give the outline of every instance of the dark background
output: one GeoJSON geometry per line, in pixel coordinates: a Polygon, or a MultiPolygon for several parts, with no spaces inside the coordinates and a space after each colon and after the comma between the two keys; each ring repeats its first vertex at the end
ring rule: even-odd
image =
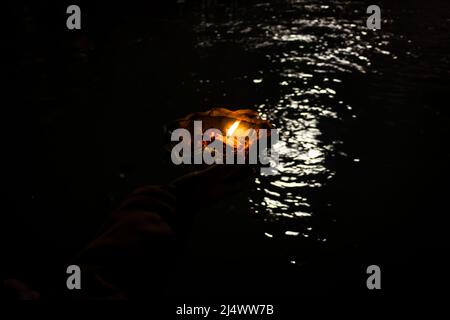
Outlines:
{"type": "MultiPolygon", "coordinates": [[[[197,89],[193,73],[201,68],[219,66],[229,53],[225,52],[217,60],[205,59],[195,49],[194,28],[203,9],[200,2],[189,2],[182,6],[170,1],[124,2],[76,1],[82,11],[82,31],[70,31],[65,27],[67,2],[40,1],[36,2],[7,4],[8,14],[12,19],[6,42],[12,57],[6,96],[9,101],[4,104],[6,129],[6,168],[5,252],[3,259],[7,277],[15,277],[44,292],[54,285],[55,274],[64,275],[66,262],[93,237],[107,214],[126,194],[138,185],[168,183],[174,176],[164,150],[164,125],[187,113],[219,105],[250,105],[259,99],[254,91],[255,101],[247,100],[253,89],[235,89],[231,99],[226,100],[213,94],[207,102],[197,89]]],[[[382,267],[382,293],[417,295],[438,293],[445,285],[447,269],[448,162],[450,154],[448,149],[449,113],[448,109],[449,71],[449,5],[447,1],[417,1],[381,2],[380,6],[389,8],[393,22],[389,31],[405,34],[415,42],[420,58],[411,63],[401,59],[396,63],[379,60],[374,63],[384,72],[382,81],[375,75],[349,75],[341,93],[358,108],[358,120],[347,123],[339,133],[347,149],[354,151],[364,160],[358,168],[337,161],[329,164],[337,173],[336,178],[322,190],[316,201],[324,198],[331,199],[337,224],[326,230],[334,241],[330,246],[317,252],[302,243],[269,242],[261,236],[267,223],[241,216],[232,209],[232,216],[201,215],[188,249],[169,287],[170,294],[255,295],[285,295],[335,293],[357,293],[375,294],[365,289],[365,268],[371,263],[382,267]],[[285,251],[301,253],[307,250],[308,262],[300,267],[285,262],[285,251]],[[218,233],[204,231],[220,226],[218,233]]],[[[258,60],[236,61],[245,69],[257,68],[258,60]]],[[[227,69],[217,69],[218,75],[227,78],[227,69]]],[[[255,5],[251,0],[241,3],[244,9],[255,5]]],[[[334,1],[323,1],[332,6],[334,1]]]]}

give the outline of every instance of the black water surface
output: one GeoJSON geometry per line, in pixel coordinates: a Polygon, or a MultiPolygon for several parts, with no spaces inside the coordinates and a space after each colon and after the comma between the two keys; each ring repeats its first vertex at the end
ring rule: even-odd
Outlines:
{"type": "Polygon", "coordinates": [[[367,3],[363,1],[247,1],[240,3],[207,6],[205,2],[153,4],[99,6],[86,3],[82,10],[85,23],[81,32],[65,31],[65,4],[22,5],[11,8],[21,36],[11,42],[19,60],[12,77],[15,90],[11,117],[16,125],[11,132],[12,176],[8,196],[14,203],[11,228],[6,234],[10,238],[8,273],[29,280],[42,287],[48,278],[95,233],[107,213],[129,191],[140,184],[167,183],[176,173],[164,154],[163,126],[179,116],[213,107],[253,108],[279,128],[280,175],[258,178],[251,191],[200,214],[186,253],[181,259],[170,288],[170,293],[247,294],[300,294],[365,290],[366,266],[378,263],[386,273],[385,288],[402,291],[436,287],[445,266],[447,200],[449,114],[448,110],[450,6],[446,1],[382,1],[382,30],[368,30],[365,23],[367,3]]]}

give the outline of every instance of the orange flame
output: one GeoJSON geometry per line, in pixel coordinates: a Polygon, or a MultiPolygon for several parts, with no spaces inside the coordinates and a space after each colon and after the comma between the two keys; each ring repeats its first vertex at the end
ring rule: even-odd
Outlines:
{"type": "Polygon", "coordinates": [[[227,137],[233,136],[232,135],[238,127],[240,123],[240,120],[236,120],[238,121],[235,121],[232,125],[227,131],[227,137]]]}

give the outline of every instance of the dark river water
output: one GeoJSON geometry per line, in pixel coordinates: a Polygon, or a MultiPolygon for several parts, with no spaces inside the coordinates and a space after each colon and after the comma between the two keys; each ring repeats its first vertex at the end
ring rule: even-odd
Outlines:
{"type": "MultiPolygon", "coordinates": [[[[416,262],[422,267],[441,256],[444,245],[443,216],[449,212],[445,200],[448,188],[444,187],[450,155],[446,138],[450,127],[448,106],[450,7],[446,1],[381,1],[382,30],[369,30],[366,25],[368,3],[361,1],[318,1],[256,1],[230,2],[199,1],[177,6],[167,19],[153,16],[149,5],[130,9],[106,11],[116,24],[104,28],[107,15],[100,9],[86,16],[87,25],[95,30],[57,42],[65,34],[49,24],[38,28],[39,10],[32,7],[15,13],[25,21],[22,40],[17,42],[20,63],[19,76],[22,96],[32,117],[29,135],[19,135],[31,152],[16,147],[19,182],[15,181],[17,222],[28,236],[15,235],[21,248],[32,256],[38,252],[55,260],[55,250],[62,257],[69,256],[93,235],[107,212],[132,188],[143,183],[166,183],[179,172],[159,154],[166,142],[162,133],[165,124],[188,113],[218,107],[255,109],[279,130],[281,140],[275,147],[279,154],[278,175],[259,177],[247,192],[215,209],[200,215],[188,253],[182,259],[172,289],[183,293],[229,293],[238,288],[243,293],[279,294],[321,292],[347,286],[364,287],[365,266],[376,262],[392,272],[387,277],[397,277],[397,272],[416,262]],[[220,287],[204,275],[222,276],[220,287]],[[31,247],[28,239],[41,239],[31,247]]],[[[408,273],[392,287],[401,288],[407,281],[408,273]]]]}
{"type": "MultiPolygon", "coordinates": [[[[413,219],[423,219],[431,213],[414,214],[420,203],[413,200],[427,183],[425,152],[430,149],[428,121],[422,118],[441,113],[443,105],[433,105],[443,97],[449,74],[449,17],[438,3],[382,4],[383,25],[381,31],[368,30],[365,22],[367,5],[359,1],[283,1],[275,3],[255,2],[250,6],[238,6],[231,10],[202,12],[194,29],[196,49],[201,58],[201,69],[196,73],[197,89],[204,98],[205,104],[257,109],[262,117],[271,121],[280,132],[280,142],[275,146],[280,156],[279,175],[258,178],[248,198],[251,216],[267,222],[263,228],[264,234],[284,255],[286,263],[301,265],[310,258],[340,248],[369,247],[350,255],[376,255],[378,250],[390,256],[398,249],[383,250],[392,246],[397,247],[399,238],[412,246],[411,234],[421,229],[413,219]]],[[[421,243],[431,240],[425,231],[421,243]]],[[[435,163],[449,156],[447,151],[435,163]]],[[[442,127],[433,130],[449,131],[442,127]]]]}
{"type": "MultiPolygon", "coordinates": [[[[393,40],[408,41],[402,34],[395,35],[388,31],[369,31],[364,22],[364,7],[360,2],[336,1],[331,5],[325,1],[298,1],[274,5],[267,2],[256,3],[250,8],[235,8],[227,18],[215,20],[204,15],[202,20],[195,28],[197,50],[206,57],[207,71],[201,70],[198,75],[198,88],[205,97],[220,93],[225,97],[239,94],[242,102],[236,101],[232,107],[251,107],[257,109],[263,118],[270,120],[280,132],[280,142],[275,146],[281,160],[277,168],[280,175],[257,178],[256,188],[249,198],[253,212],[280,227],[275,236],[305,238],[315,242],[327,242],[326,235],[318,233],[312,220],[322,211],[316,204],[320,191],[335,177],[336,169],[332,163],[337,158],[346,165],[357,167],[361,160],[357,150],[346,151],[342,137],[333,133],[358,119],[358,107],[341,88],[352,85],[348,79],[349,75],[362,76],[379,72],[372,64],[374,60],[382,59],[393,66],[400,53],[390,46],[393,40]],[[219,74],[211,75],[217,68],[226,74],[225,78],[219,74]]],[[[321,205],[332,206],[328,199],[320,199],[321,205]]],[[[267,232],[266,236],[272,238],[274,234],[267,232]]]]}

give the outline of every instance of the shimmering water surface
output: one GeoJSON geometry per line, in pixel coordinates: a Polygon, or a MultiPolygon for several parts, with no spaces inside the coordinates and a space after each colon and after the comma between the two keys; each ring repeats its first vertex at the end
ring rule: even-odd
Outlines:
{"type": "Polygon", "coordinates": [[[165,184],[181,173],[161,154],[165,143],[162,126],[189,113],[217,107],[252,108],[279,128],[280,142],[275,146],[280,155],[279,176],[259,177],[246,194],[225,203],[225,214],[218,209],[199,216],[200,224],[193,232],[194,249],[179,263],[174,291],[225,292],[278,293],[330,289],[338,280],[345,289],[352,278],[360,289],[362,271],[369,264],[399,265],[400,274],[411,267],[411,261],[426,268],[431,250],[439,251],[447,232],[442,221],[448,210],[448,177],[450,122],[448,99],[450,60],[450,16],[448,0],[381,1],[382,29],[374,32],[366,28],[368,1],[257,1],[190,1],[116,4],[83,3],[85,29],[78,33],[67,33],[65,9],[49,2],[18,6],[13,12],[21,35],[10,42],[17,53],[14,99],[21,102],[13,106],[11,119],[23,119],[25,113],[30,115],[29,125],[12,127],[13,136],[11,196],[16,207],[8,237],[17,244],[8,251],[10,273],[30,274],[28,266],[45,261],[34,269],[35,278],[44,281],[92,238],[111,210],[131,189],[144,184],[165,184]]]}
{"type": "MultiPolygon", "coordinates": [[[[259,178],[248,199],[253,216],[266,221],[264,233],[269,240],[279,239],[278,247],[291,247],[286,254],[291,263],[301,262],[307,254],[304,246],[317,249],[329,246],[329,237],[335,234],[340,241],[345,238],[355,246],[379,228],[398,224],[408,212],[404,202],[398,197],[399,212],[389,216],[397,204],[386,204],[387,208],[382,209],[383,203],[395,202],[390,195],[369,200],[367,193],[396,192],[393,186],[387,188],[382,184],[393,178],[406,183],[403,173],[411,159],[419,159],[408,148],[411,143],[415,151],[423,142],[417,139],[415,130],[423,126],[419,121],[422,105],[414,106],[413,92],[423,85],[419,79],[422,71],[426,77],[445,79],[449,64],[448,59],[438,54],[449,45],[444,35],[449,28],[449,19],[443,14],[435,22],[432,17],[437,17],[437,5],[427,4],[420,6],[382,5],[383,25],[381,31],[368,30],[366,26],[366,3],[358,1],[282,1],[273,3],[255,1],[252,5],[238,6],[233,9],[202,11],[194,28],[194,42],[203,67],[195,75],[200,96],[205,97],[205,106],[217,104],[228,107],[257,109],[262,117],[271,121],[280,132],[280,142],[275,146],[280,156],[279,175],[259,178]],[[428,42],[424,41],[422,32],[411,29],[421,18],[424,11],[423,20],[427,24],[428,42]],[[352,221],[351,229],[334,226],[339,220],[352,221]],[[382,224],[368,222],[374,213],[382,224]],[[439,55],[439,59],[434,59],[431,55],[439,55]],[[335,181],[337,173],[341,178],[335,181]]],[[[435,90],[441,90],[444,84],[439,82],[435,90]]]]}
{"type": "MultiPolygon", "coordinates": [[[[372,65],[371,60],[382,56],[387,63],[392,63],[398,56],[389,50],[391,39],[402,37],[393,33],[368,30],[363,20],[365,8],[360,2],[336,1],[331,5],[324,1],[294,1],[275,5],[265,2],[260,2],[251,7],[239,8],[227,12],[223,18],[204,14],[200,23],[195,27],[196,45],[199,52],[208,55],[215,52],[227,52],[235,59],[258,59],[261,65],[253,65],[247,70],[243,69],[243,62],[227,63],[227,73],[232,75],[225,79],[212,79],[200,72],[198,86],[206,96],[212,83],[226,94],[227,89],[240,82],[253,83],[260,102],[250,105],[236,103],[235,108],[252,107],[259,111],[262,117],[271,121],[280,132],[280,141],[275,148],[280,156],[279,175],[257,178],[257,187],[249,199],[253,212],[276,224],[284,224],[282,232],[287,236],[308,238],[312,237],[314,241],[325,242],[327,237],[317,234],[309,220],[318,214],[311,197],[317,197],[317,191],[333,179],[336,170],[326,161],[333,157],[342,157],[349,162],[359,162],[358,155],[344,153],[340,147],[344,142],[330,135],[334,127],[344,126],[346,122],[358,117],[352,105],[339,90],[345,84],[345,76],[349,74],[362,74],[378,72],[372,65]],[[331,128],[322,128],[325,122],[331,124],[331,128]]],[[[218,53],[218,65],[225,56],[218,53]]],[[[273,238],[269,230],[266,235],[273,238]]]]}

